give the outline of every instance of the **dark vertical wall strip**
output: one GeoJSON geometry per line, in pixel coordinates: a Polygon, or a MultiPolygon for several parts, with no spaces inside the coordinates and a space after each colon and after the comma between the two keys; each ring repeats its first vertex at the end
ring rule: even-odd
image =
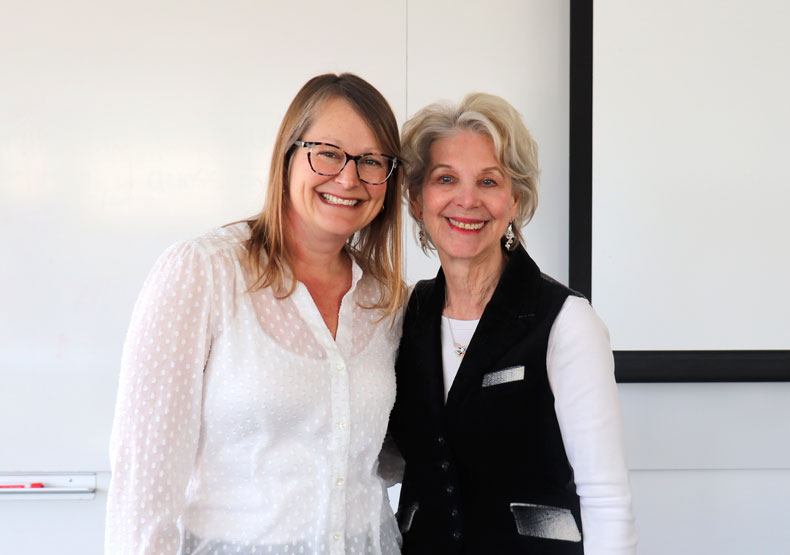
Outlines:
{"type": "Polygon", "coordinates": [[[593,0],[570,0],[570,99],[569,164],[569,286],[591,300],[592,204],[592,92],[593,0]]]}
{"type": "MultiPolygon", "coordinates": [[[[592,255],[592,153],[593,99],[592,95],[593,75],[593,0],[570,0],[570,79],[569,180],[569,286],[592,300],[591,289],[592,255]]],[[[618,382],[747,382],[790,381],[790,350],[752,351],[615,351],[616,377],[618,382]]]]}

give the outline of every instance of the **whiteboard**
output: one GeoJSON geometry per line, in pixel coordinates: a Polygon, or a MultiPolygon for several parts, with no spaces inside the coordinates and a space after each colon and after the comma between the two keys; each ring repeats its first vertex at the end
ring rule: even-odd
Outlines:
{"type": "Polygon", "coordinates": [[[787,162],[790,149],[790,66],[785,58],[790,49],[790,5],[779,0],[723,1],[710,8],[707,4],[668,0],[656,1],[596,0],[594,13],[593,106],[592,297],[596,308],[611,329],[613,347],[618,350],[774,350],[790,348],[790,298],[782,291],[790,279],[790,217],[790,166],[787,162]]]}
{"type": "MultiPolygon", "coordinates": [[[[135,299],[155,259],[169,244],[260,211],[275,133],[289,102],[308,77],[329,71],[358,73],[376,86],[390,102],[400,123],[424,104],[442,98],[457,100],[472,89],[500,94],[515,104],[533,131],[541,149],[542,175],[541,206],[526,233],[529,249],[547,273],[567,280],[568,2],[499,0],[458,10],[455,3],[399,0],[383,3],[347,0],[331,11],[324,2],[161,2],[109,3],[96,0],[35,0],[23,3],[3,2],[0,26],[0,283],[3,292],[0,336],[0,471],[44,471],[109,470],[107,447],[116,392],[121,348],[135,299]],[[456,32],[452,40],[439,40],[434,22],[441,20],[456,32]],[[484,41],[457,39],[480,36],[492,38],[484,41]],[[507,19],[488,17],[491,13],[508,14],[507,19]]],[[[439,264],[419,251],[406,229],[408,281],[433,275],[439,264]]]]}

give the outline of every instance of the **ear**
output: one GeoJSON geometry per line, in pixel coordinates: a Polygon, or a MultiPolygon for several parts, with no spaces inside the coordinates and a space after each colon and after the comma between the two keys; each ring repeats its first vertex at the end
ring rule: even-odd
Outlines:
{"type": "Polygon", "coordinates": [[[514,221],[518,213],[522,194],[520,191],[513,191],[512,198],[513,202],[511,207],[510,214],[510,221],[514,221]]]}
{"type": "Polygon", "coordinates": [[[422,220],[423,218],[423,201],[421,191],[415,191],[415,189],[409,189],[409,205],[412,213],[417,219],[422,220]]]}

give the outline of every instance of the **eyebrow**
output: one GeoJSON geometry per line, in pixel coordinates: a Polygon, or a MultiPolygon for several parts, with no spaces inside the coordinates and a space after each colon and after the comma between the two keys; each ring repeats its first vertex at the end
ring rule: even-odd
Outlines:
{"type": "MultiPolygon", "coordinates": [[[[497,166],[492,166],[490,167],[484,168],[478,173],[482,174],[495,172],[504,177],[506,175],[501,168],[497,166]]],[[[435,165],[430,168],[428,174],[432,173],[438,169],[445,169],[454,170],[453,166],[446,164],[440,164],[435,165]]]]}
{"type": "MultiPolygon", "coordinates": [[[[344,147],[339,146],[339,140],[335,138],[330,138],[325,140],[311,141],[307,142],[318,142],[330,145],[345,151],[344,147]]],[[[368,147],[360,154],[366,154],[370,153],[381,154],[384,152],[383,149],[379,148],[368,147]]]]}

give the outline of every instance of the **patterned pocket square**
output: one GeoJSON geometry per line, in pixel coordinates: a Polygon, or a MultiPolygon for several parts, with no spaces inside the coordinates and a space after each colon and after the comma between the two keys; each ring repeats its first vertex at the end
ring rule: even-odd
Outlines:
{"type": "Polygon", "coordinates": [[[482,387],[487,387],[520,380],[523,380],[525,372],[524,366],[515,366],[488,373],[483,376],[482,387]]]}

